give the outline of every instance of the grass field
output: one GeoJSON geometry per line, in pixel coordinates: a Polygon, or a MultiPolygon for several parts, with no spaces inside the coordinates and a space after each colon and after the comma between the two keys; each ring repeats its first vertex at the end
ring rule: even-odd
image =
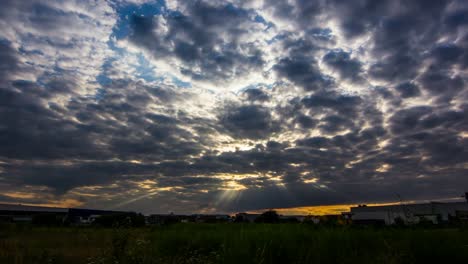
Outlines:
{"type": "Polygon", "coordinates": [[[152,228],[113,229],[95,228],[45,228],[26,226],[0,226],[0,263],[65,263],[69,264],[80,263],[254,263],[468,263],[468,231],[455,229],[389,229],[318,228],[311,225],[301,224],[178,224],[174,225],[152,228]]]}

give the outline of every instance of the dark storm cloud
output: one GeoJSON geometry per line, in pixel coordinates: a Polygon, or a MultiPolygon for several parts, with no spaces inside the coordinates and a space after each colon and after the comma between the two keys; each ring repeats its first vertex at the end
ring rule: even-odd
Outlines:
{"type": "Polygon", "coordinates": [[[139,45],[153,49],[154,49],[155,56],[159,56],[163,57],[169,52],[162,39],[153,31],[158,29],[159,27],[156,20],[151,17],[147,17],[135,15],[132,15],[131,24],[132,31],[131,40],[139,45]]]}
{"type": "MultiPolygon", "coordinates": [[[[371,33],[374,46],[372,52],[375,57],[383,59],[370,66],[369,73],[371,77],[394,82],[414,79],[422,65],[423,52],[428,49],[432,49],[434,43],[440,35],[453,32],[454,28],[444,28],[445,24],[437,22],[443,19],[445,9],[449,6],[452,1],[428,1],[381,1],[377,2],[373,1],[329,1],[334,14],[338,14],[337,18],[341,21],[342,28],[347,36],[352,37],[371,33]]],[[[456,56],[447,54],[456,52],[455,50],[436,50],[448,55],[438,55],[439,57],[456,56]]]]}
{"type": "MultiPolygon", "coordinates": [[[[394,114],[391,120],[392,126],[392,130],[397,136],[392,139],[392,143],[388,148],[388,154],[396,157],[419,161],[418,170],[431,170],[432,167],[438,166],[447,170],[458,165],[465,164],[468,160],[466,149],[467,140],[459,135],[460,131],[465,131],[467,127],[467,117],[466,112],[440,109],[425,107],[414,107],[414,108],[402,110],[394,114]]],[[[458,174],[464,169],[454,169],[458,174]]],[[[430,175],[433,172],[426,172],[430,175]]]]}
{"type": "Polygon", "coordinates": [[[444,22],[450,27],[455,27],[455,28],[460,26],[467,25],[468,23],[467,14],[468,16],[468,10],[466,7],[462,7],[459,9],[455,10],[451,12],[446,16],[445,15],[444,22]]]}
{"type": "Polygon", "coordinates": [[[420,95],[420,91],[418,87],[418,86],[413,83],[407,82],[399,84],[394,88],[400,93],[400,94],[402,98],[406,98],[415,97],[420,95]]]}
{"type": "Polygon", "coordinates": [[[195,125],[206,126],[206,130],[212,126],[204,119],[193,119],[189,114],[179,110],[171,110],[171,105],[183,98],[188,99],[190,95],[183,95],[168,88],[154,87],[123,81],[119,84],[118,80],[107,89],[106,95],[99,102],[91,101],[78,102],[72,106],[76,107],[81,121],[96,133],[110,133],[109,137],[102,138],[108,143],[107,148],[115,155],[123,159],[175,159],[198,153],[208,141],[200,129],[198,135],[192,134],[182,126],[195,125]],[[146,107],[151,103],[166,104],[166,114],[147,113],[146,107]],[[102,120],[101,113],[111,114],[114,120],[102,120]],[[126,93],[115,89],[119,87],[126,93]]]}
{"type": "Polygon", "coordinates": [[[32,159],[37,158],[41,159],[56,158],[70,158],[85,155],[92,157],[99,155],[99,148],[96,148],[86,132],[74,123],[63,119],[56,113],[46,108],[38,98],[33,95],[5,89],[0,89],[0,116],[2,120],[2,124],[0,127],[0,140],[2,147],[0,151],[0,155],[7,158],[32,159]]]}
{"type": "Polygon", "coordinates": [[[247,10],[230,5],[211,5],[202,1],[185,3],[184,13],[172,12],[160,17],[143,17],[134,15],[132,19],[130,40],[137,45],[146,49],[152,53],[156,59],[163,59],[175,56],[183,62],[179,69],[182,74],[190,76],[195,79],[206,80],[213,80],[226,79],[247,73],[249,69],[262,66],[264,62],[261,51],[254,42],[248,43],[240,43],[238,38],[248,33],[248,27],[258,23],[251,19],[253,11],[247,10]],[[167,29],[167,33],[161,33],[163,20],[167,29]],[[195,72],[193,68],[200,68],[195,72]]]}
{"type": "Polygon", "coordinates": [[[97,163],[85,163],[68,165],[60,164],[52,164],[32,165],[26,164],[5,166],[7,173],[14,173],[16,176],[12,181],[22,184],[43,186],[47,186],[53,189],[57,194],[63,194],[72,189],[77,187],[110,184],[118,180],[131,179],[145,171],[143,166],[138,166],[134,164],[114,162],[101,162],[97,163]]]}
{"type": "Polygon", "coordinates": [[[318,69],[317,64],[313,59],[308,59],[302,58],[296,57],[298,58],[283,58],[274,66],[274,70],[277,72],[280,77],[283,77],[289,80],[295,84],[302,87],[306,90],[317,90],[325,88],[330,86],[333,82],[330,77],[325,75],[318,69]]]}
{"type": "Polygon", "coordinates": [[[337,115],[330,115],[320,120],[322,121],[321,122],[320,129],[327,134],[338,132],[344,130],[348,128],[352,129],[356,128],[354,127],[355,123],[351,120],[337,115]]]}
{"type": "Polygon", "coordinates": [[[399,134],[404,133],[413,133],[422,130],[427,133],[431,133],[431,131],[426,131],[426,129],[442,128],[445,129],[447,134],[454,133],[458,133],[467,127],[467,115],[464,111],[444,110],[428,107],[412,107],[412,108],[401,110],[397,112],[392,116],[391,121],[393,133],[399,134]]]}
{"type": "Polygon", "coordinates": [[[369,70],[369,75],[374,78],[394,82],[405,80],[410,80],[416,77],[420,65],[417,59],[414,58],[410,55],[400,54],[395,55],[390,55],[386,57],[384,62],[379,62],[371,66],[369,70]],[[406,69],[403,71],[399,69],[406,69]]]}
{"type": "Polygon", "coordinates": [[[391,130],[395,133],[399,134],[400,133],[404,133],[408,131],[411,131],[414,127],[418,126],[418,122],[422,119],[422,117],[432,112],[432,108],[425,106],[421,106],[419,107],[415,107],[398,111],[392,117],[392,126],[391,130]]]}
{"type": "MultiPolygon", "coordinates": [[[[107,184],[133,177],[137,180],[143,180],[148,173],[157,176],[162,170],[167,176],[176,171],[171,167],[161,167],[137,165],[123,162],[107,162],[106,160],[118,158],[124,160],[156,160],[179,159],[199,153],[209,141],[200,129],[198,135],[193,135],[179,125],[194,123],[203,126],[203,119],[195,120],[183,113],[179,113],[177,118],[160,114],[145,113],[144,107],[154,100],[148,91],[155,88],[138,85],[132,88],[132,83],[124,82],[120,84],[128,92],[124,94],[119,92],[119,82],[115,81],[116,86],[97,102],[86,98],[78,98],[68,104],[67,109],[53,108],[49,109],[43,106],[38,98],[27,94],[1,89],[1,100],[0,115],[2,119],[0,130],[1,157],[6,159],[37,160],[49,160],[53,164],[33,165],[26,164],[16,165],[4,165],[2,174],[8,179],[10,175],[17,175],[8,181],[18,184],[48,186],[61,195],[76,187],[107,184]],[[57,110],[73,113],[80,122],[79,124],[70,120],[64,120],[57,110]],[[61,160],[77,160],[71,165],[61,164],[61,160]],[[90,160],[103,160],[102,162],[80,162],[79,159],[90,160]],[[111,115],[113,119],[104,119],[102,115],[111,115]],[[58,165],[53,165],[54,160],[58,160],[58,165]]],[[[188,173],[189,165],[185,163],[184,175],[188,173]]],[[[206,124],[208,129],[211,124],[206,124]]]]}
{"type": "Polygon", "coordinates": [[[0,40],[0,85],[5,85],[1,83],[9,78],[11,73],[12,74],[18,69],[19,65],[18,59],[16,55],[16,52],[12,46],[11,48],[11,44],[4,40],[0,40]]]}
{"type": "Polygon", "coordinates": [[[322,72],[318,64],[317,58],[319,51],[326,49],[328,44],[332,43],[332,40],[328,38],[317,38],[317,36],[328,36],[325,29],[315,27],[312,29],[307,31],[307,34],[299,39],[295,38],[290,34],[285,34],[282,43],[282,47],[285,51],[281,58],[277,61],[273,67],[273,70],[277,73],[278,77],[287,79],[294,84],[308,91],[318,90],[330,88],[334,83],[333,78],[322,72]]]}
{"type": "Polygon", "coordinates": [[[361,97],[355,96],[342,95],[331,93],[319,93],[306,97],[302,98],[301,103],[304,107],[315,109],[319,111],[323,109],[330,109],[338,112],[343,115],[350,116],[357,111],[362,101],[361,97]]]}
{"type": "Polygon", "coordinates": [[[316,126],[318,122],[317,120],[310,117],[306,115],[301,114],[296,117],[297,124],[298,122],[302,128],[308,129],[312,128],[316,126]]]}
{"type": "Polygon", "coordinates": [[[250,88],[243,91],[243,93],[249,101],[256,101],[261,102],[268,101],[269,99],[269,95],[264,91],[260,89],[256,88],[250,88]]]}
{"type": "Polygon", "coordinates": [[[464,49],[453,44],[448,44],[444,45],[438,46],[431,51],[431,55],[440,63],[456,63],[462,56],[465,52],[464,49]]]}
{"type": "Polygon", "coordinates": [[[439,96],[448,100],[449,100],[465,87],[465,83],[462,77],[456,75],[452,75],[450,71],[437,65],[431,65],[426,71],[420,78],[420,82],[423,89],[425,89],[435,96],[439,96]]]}
{"type": "Polygon", "coordinates": [[[335,0],[331,1],[327,1],[329,6],[330,7],[335,10],[337,17],[340,21],[341,27],[344,30],[345,36],[351,38],[367,32],[373,28],[379,21],[382,16],[389,10],[391,10],[391,5],[392,1],[382,1],[376,2],[371,0],[357,1],[350,1],[335,0]]]}
{"type": "Polygon", "coordinates": [[[317,0],[309,1],[305,0],[283,1],[266,0],[264,3],[264,8],[272,10],[275,16],[284,20],[297,23],[298,27],[303,28],[309,27],[314,24],[320,15],[323,15],[322,11],[324,11],[325,3],[324,1],[315,1],[317,0]]]}
{"type": "Polygon", "coordinates": [[[227,132],[236,138],[248,138],[255,139],[268,138],[271,134],[280,130],[279,124],[277,120],[274,120],[269,109],[265,107],[257,105],[252,105],[230,106],[228,105],[221,114],[219,118],[220,122],[227,132]]]}
{"type": "Polygon", "coordinates": [[[330,51],[323,57],[323,61],[328,65],[337,71],[343,79],[349,79],[355,81],[359,80],[359,76],[362,71],[361,67],[361,63],[357,60],[351,58],[350,54],[341,50],[336,51],[330,51]]]}

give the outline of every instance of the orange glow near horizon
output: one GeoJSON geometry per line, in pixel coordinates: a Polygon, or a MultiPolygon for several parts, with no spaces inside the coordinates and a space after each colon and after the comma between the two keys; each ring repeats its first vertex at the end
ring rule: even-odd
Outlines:
{"type": "MultiPolygon", "coordinates": [[[[289,208],[280,208],[272,209],[277,211],[280,215],[327,215],[340,214],[343,212],[349,212],[351,207],[355,207],[359,204],[343,204],[341,205],[331,205],[313,206],[309,206],[289,208]]],[[[399,204],[399,202],[391,202],[387,203],[379,203],[365,204],[368,206],[373,206],[392,205],[399,204]]],[[[265,211],[265,210],[260,210],[249,211],[249,213],[261,213],[265,211]]]]}
{"type": "Polygon", "coordinates": [[[29,199],[36,198],[36,195],[32,194],[33,193],[21,192],[7,192],[9,193],[4,193],[3,195],[11,198],[22,199],[29,199]]]}
{"type": "Polygon", "coordinates": [[[84,203],[80,201],[73,199],[67,199],[63,200],[49,202],[41,203],[18,203],[6,202],[3,204],[9,204],[18,205],[18,204],[26,206],[39,206],[43,207],[62,208],[77,208],[85,205],[84,204],[84,203]]]}
{"type": "MultiPolygon", "coordinates": [[[[378,206],[395,205],[402,204],[402,203],[398,201],[396,202],[368,203],[351,204],[331,205],[307,206],[300,207],[282,208],[271,208],[279,213],[277,214],[286,215],[327,215],[340,214],[344,212],[349,212],[351,207],[356,207],[360,204],[364,204],[367,206],[378,206]]],[[[463,201],[463,199],[459,197],[449,197],[449,198],[433,200],[416,200],[404,201],[403,204],[404,204],[427,203],[432,202],[448,202],[463,201]]],[[[248,211],[248,213],[261,213],[269,209],[260,209],[256,210],[248,211]]]]}

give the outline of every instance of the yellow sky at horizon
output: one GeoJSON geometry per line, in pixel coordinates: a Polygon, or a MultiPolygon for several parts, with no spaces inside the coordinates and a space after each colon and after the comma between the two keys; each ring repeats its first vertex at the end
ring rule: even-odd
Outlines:
{"type": "MultiPolygon", "coordinates": [[[[308,206],[288,208],[271,208],[279,213],[277,214],[288,215],[321,215],[340,214],[343,212],[349,212],[351,207],[359,206],[357,204],[343,204],[339,205],[332,205],[312,206],[308,206]]],[[[399,202],[391,202],[387,203],[379,203],[365,204],[368,206],[373,206],[392,205],[399,204],[399,202]]],[[[261,213],[269,209],[263,209],[257,210],[248,211],[248,213],[261,213]]]]}
{"type": "MultiPolygon", "coordinates": [[[[349,212],[351,207],[355,207],[361,204],[365,204],[367,206],[375,206],[396,205],[402,203],[399,201],[392,202],[370,203],[343,204],[335,205],[301,206],[303,207],[280,208],[270,208],[276,211],[280,214],[285,215],[317,215],[340,214],[343,212],[349,212]]],[[[459,197],[449,197],[451,198],[432,200],[418,200],[404,201],[403,204],[427,203],[430,202],[452,202],[460,200],[464,200],[459,197]]],[[[269,209],[262,209],[258,210],[253,210],[247,212],[249,213],[261,213],[269,209]]]]}
{"type": "MultiPolygon", "coordinates": [[[[401,204],[400,200],[395,202],[367,203],[346,204],[330,205],[306,206],[286,208],[269,208],[278,212],[278,214],[285,215],[334,215],[340,214],[343,212],[349,212],[351,207],[355,207],[360,204],[364,204],[367,206],[380,206],[401,204]]],[[[7,202],[4,204],[19,204],[27,206],[41,206],[50,207],[69,208],[86,207],[86,203],[72,198],[68,198],[55,201],[49,200],[44,203],[19,203],[7,202]]],[[[426,203],[431,202],[454,202],[460,200],[464,200],[460,197],[450,197],[450,198],[434,200],[419,200],[403,201],[404,204],[426,203]]],[[[25,192],[13,192],[11,193],[7,193],[6,196],[13,198],[33,198],[25,192]]],[[[266,211],[270,209],[259,209],[257,210],[249,210],[244,212],[258,214],[266,211]]],[[[238,212],[232,212],[232,216],[238,212]]]]}

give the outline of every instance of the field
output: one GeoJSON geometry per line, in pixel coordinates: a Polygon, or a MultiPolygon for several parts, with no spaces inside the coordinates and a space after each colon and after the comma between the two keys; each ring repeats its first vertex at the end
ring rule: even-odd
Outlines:
{"type": "Polygon", "coordinates": [[[113,229],[97,228],[64,228],[21,226],[0,226],[0,263],[91,263],[213,263],[434,263],[468,263],[468,231],[455,229],[402,229],[384,228],[380,229],[364,228],[320,228],[305,224],[176,224],[176,225],[148,228],[113,229]]]}

